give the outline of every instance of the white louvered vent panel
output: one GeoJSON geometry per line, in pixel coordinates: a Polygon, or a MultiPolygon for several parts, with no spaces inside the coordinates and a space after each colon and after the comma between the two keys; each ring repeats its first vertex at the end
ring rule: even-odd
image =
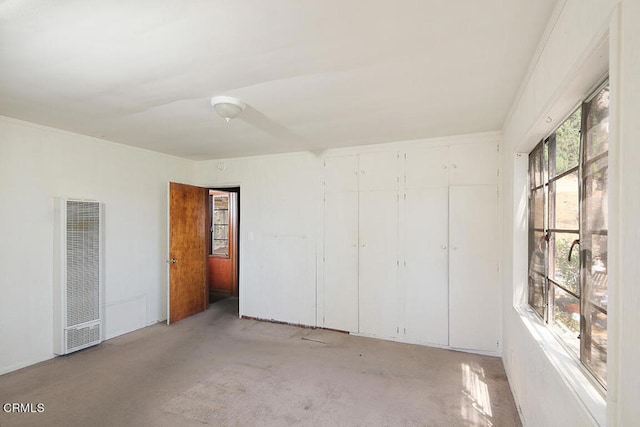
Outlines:
{"type": "Polygon", "coordinates": [[[67,201],[67,251],[67,276],[66,285],[67,301],[66,314],[67,321],[65,326],[69,327],[99,319],[100,315],[99,297],[100,289],[99,275],[100,271],[100,229],[100,211],[98,202],[67,201]]]}
{"type": "Polygon", "coordinates": [[[101,334],[100,333],[100,324],[95,324],[95,325],[72,329],[68,329],[66,332],[66,339],[67,351],[69,352],[86,347],[100,341],[101,334]]]}
{"type": "Polygon", "coordinates": [[[102,257],[103,205],[97,201],[74,200],[61,198],[55,200],[55,214],[56,218],[54,262],[54,354],[65,354],[100,343],[102,338],[102,272],[103,268],[102,257]]]}

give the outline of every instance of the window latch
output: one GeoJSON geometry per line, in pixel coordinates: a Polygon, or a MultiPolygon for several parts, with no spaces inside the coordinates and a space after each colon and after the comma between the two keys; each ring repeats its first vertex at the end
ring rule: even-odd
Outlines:
{"type": "Polygon", "coordinates": [[[575,245],[580,245],[580,243],[579,239],[577,239],[572,242],[568,255],[568,261],[570,262],[571,260],[572,252],[574,248],[575,245]]]}

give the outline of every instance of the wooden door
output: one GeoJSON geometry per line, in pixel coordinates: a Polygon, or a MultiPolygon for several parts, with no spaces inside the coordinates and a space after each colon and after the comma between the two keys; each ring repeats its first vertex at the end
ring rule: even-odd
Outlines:
{"type": "Polygon", "coordinates": [[[450,331],[449,343],[450,347],[493,352],[497,352],[500,327],[500,296],[498,279],[497,224],[497,187],[493,185],[450,187],[449,272],[449,285],[450,311],[449,315],[450,331]]]}
{"type": "Polygon", "coordinates": [[[169,269],[169,308],[168,323],[173,323],[205,310],[208,305],[208,294],[206,286],[206,275],[207,237],[206,231],[208,199],[207,190],[203,188],[170,182],[170,231],[169,254],[170,258],[169,269]]]}

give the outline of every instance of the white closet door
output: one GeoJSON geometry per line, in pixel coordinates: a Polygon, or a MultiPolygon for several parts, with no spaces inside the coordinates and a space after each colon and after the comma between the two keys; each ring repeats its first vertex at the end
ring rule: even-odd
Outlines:
{"type": "Polygon", "coordinates": [[[449,147],[444,147],[436,147],[420,148],[409,150],[405,153],[405,175],[404,184],[406,189],[420,188],[448,187],[448,153],[449,147]]]}
{"type": "Polygon", "coordinates": [[[449,147],[449,185],[454,186],[466,185],[497,184],[497,173],[498,167],[497,146],[495,142],[489,142],[485,143],[474,143],[453,145],[449,147]]]}
{"type": "Polygon", "coordinates": [[[448,345],[448,187],[424,189],[407,189],[404,204],[405,218],[403,232],[406,253],[405,258],[406,262],[404,279],[405,283],[405,319],[404,328],[405,338],[412,342],[427,344],[448,345]]]}
{"type": "Polygon", "coordinates": [[[397,307],[398,299],[397,281],[398,243],[398,208],[397,191],[360,191],[360,245],[359,292],[359,327],[361,333],[386,338],[393,338],[398,336],[398,311],[397,307]]]}
{"type": "Polygon", "coordinates": [[[397,191],[399,178],[398,171],[398,153],[396,151],[378,152],[363,153],[359,155],[359,191],[368,191],[372,190],[379,191],[397,191]]]}
{"type": "Polygon", "coordinates": [[[325,193],[330,193],[350,191],[358,191],[358,155],[347,155],[349,156],[331,157],[325,159],[324,170],[325,193]]]}
{"type": "Polygon", "coordinates": [[[356,332],[358,331],[358,192],[340,192],[338,193],[326,193],[325,198],[325,221],[324,286],[324,320],[323,327],[328,328],[356,332]]]}
{"type": "Polygon", "coordinates": [[[494,352],[498,350],[500,311],[500,298],[498,281],[497,236],[497,189],[495,185],[487,186],[463,186],[450,188],[449,207],[450,216],[449,243],[449,297],[450,301],[449,324],[450,331],[449,346],[456,348],[494,352]]]}
{"type": "Polygon", "coordinates": [[[325,198],[324,215],[325,227],[323,307],[323,327],[354,332],[358,332],[358,174],[358,155],[328,158],[325,162],[325,198]]]}

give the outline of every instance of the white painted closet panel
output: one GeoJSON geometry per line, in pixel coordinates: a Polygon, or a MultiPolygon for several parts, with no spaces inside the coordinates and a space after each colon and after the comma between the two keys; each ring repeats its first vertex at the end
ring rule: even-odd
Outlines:
{"type": "Polygon", "coordinates": [[[325,194],[325,228],[324,311],[324,320],[323,327],[354,332],[358,332],[358,192],[339,192],[325,194]]]}
{"type": "Polygon", "coordinates": [[[354,192],[358,192],[358,155],[347,155],[349,156],[332,157],[326,158],[324,164],[325,169],[324,174],[325,193],[354,192]]]}
{"type": "Polygon", "coordinates": [[[349,331],[382,338],[495,353],[498,349],[500,309],[497,275],[497,155],[495,142],[482,142],[475,144],[456,144],[448,146],[414,146],[400,156],[395,151],[363,153],[325,159],[325,252],[324,275],[324,327],[349,331]]]}
{"type": "Polygon", "coordinates": [[[399,176],[398,169],[398,153],[395,151],[386,151],[384,152],[372,152],[359,154],[359,191],[392,191],[397,193],[398,189],[399,176]]]}
{"type": "Polygon", "coordinates": [[[449,146],[449,186],[491,184],[497,185],[497,173],[498,167],[497,146],[495,142],[481,142],[483,143],[460,144],[449,146]]]}
{"type": "Polygon", "coordinates": [[[494,352],[498,351],[500,308],[498,281],[497,236],[497,189],[495,185],[451,186],[449,198],[449,307],[449,322],[450,334],[449,343],[450,347],[494,352]]]}
{"type": "Polygon", "coordinates": [[[400,206],[402,214],[401,224],[403,248],[403,271],[400,288],[403,299],[401,309],[404,313],[402,328],[404,339],[412,342],[447,346],[448,340],[448,146],[413,149],[404,154],[404,193],[400,206]]]}
{"type": "Polygon", "coordinates": [[[405,298],[404,308],[405,320],[403,329],[406,339],[412,342],[448,346],[448,187],[421,189],[407,189],[404,204],[404,218],[403,225],[405,248],[404,294],[405,298]]]}
{"type": "Polygon", "coordinates": [[[325,223],[324,256],[324,302],[323,327],[354,332],[358,332],[358,271],[359,265],[358,256],[359,252],[358,197],[358,155],[328,158],[325,161],[325,196],[324,217],[325,223]]]}
{"type": "Polygon", "coordinates": [[[405,174],[404,185],[406,189],[448,187],[448,153],[449,147],[445,146],[443,147],[435,147],[416,149],[411,150],[404,154],[405,174]]]}
{"type": "Polygon", "coordinates": [[[398,297],[397,284],[398,262],[398,154],[394,151],[363,153],[359,155],[360,172],[359,189],[359,217],[360,239],[359,274],[359,333],[387,338],[397,337],[399,324],[398,319],[398,297]]]}
{"type": "Polygon", "coordinates": [[[397,191],[360,191],[360,230],[359,319],[360,333],[387,338],[396,337],[398,333],[398,311],[397,270],[398,255],[397,251],[398,229],[398,210],[397,191]]]}
{"type": "Polygon", "coordinates": [[[357,155],[327,158],[325,162],[325,235],[324,290],[324,327],[388,338],[398,336],[398,302],[397,281],[398,259],[398,155],[396,151],[364,153],[357,155]]]}

